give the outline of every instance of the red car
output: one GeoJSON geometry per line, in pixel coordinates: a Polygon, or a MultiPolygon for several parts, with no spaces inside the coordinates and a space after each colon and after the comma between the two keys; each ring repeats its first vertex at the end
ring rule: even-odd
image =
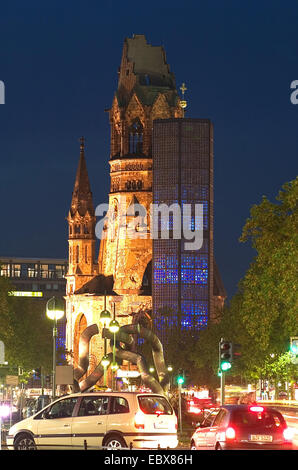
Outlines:
{"type": "Polygon", "coordinates": [[[199,424],[191,439],[191,449],[194,450],[256,450],[291,450],[293,434],[292,430],[288,428],[286,423],[281,413],[272,408],[258,405],[224,405],[219,408],[219,410],[213,411],[199,424]]]}
{"type": "Polygon", "coordinates": [[[187,411],[190,413],[194,414],[198,414],[202,412],[204,410],[209,409],[215,406],[211,398],[207,398],[201,399],[194,397],[192,397],[187,399],[187,411]]]}

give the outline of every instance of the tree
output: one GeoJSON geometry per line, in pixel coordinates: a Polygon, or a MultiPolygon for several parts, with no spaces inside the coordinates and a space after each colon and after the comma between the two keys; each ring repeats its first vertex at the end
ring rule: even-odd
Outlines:
{"type": "Polygon", "coordinates": [[[242,293],[241,315],[243,324],[245,324],[247,332],[253,339],[255,352],[254,356],[255,360],[261,351],[261,356],[275,353],[279,354],[286,350],[289,337],[297,333],[297,281],[298,239],[298,213],[297,209],[298,193],[298,177],[295,180],[284,185],[276,199],[278,203],[271,203],[265,196],[260,204],[252,207],[250,217],[245,224],[240,241],[244,242],[251,241],[252,245],[257,250],[257,255],[247,272],[241,285],[242,293]]]}
{"type": "Polygon", "coordinates": [[[52,345],[52,328],[51,321],[46,318],[44,303],[31,299],[18,298],[8,294],[14,289],[7,278],[0,278],[0,340],[4,341],[5,349],[5,357],[9,364],[22,367],[29,370],[33,368],[42,366],[47,371],[51,371],[52,345]]]}
{"type": "MultiPolygon", "coordinates": [[[[259,205],[254,205],[251,210],[250,217],[246,222],[240,241],[245,242],[251,242],[257,253],[243,279],[239,282],[238,291],[214,323],[209,323],[206,329],[200,332],[199,340],[192,353],[192,357],[197,367],[203,369],[208,368],[209,372],[215,375],[218,365],[218,344],[221,337],[234,343],[241,344],[241,356],[239,360],[235,361],[228,375],[229,377],[240,375],[250,381],[257,380],[268,367],[275,367],[279,372],[282,368],[276,365],[269,359],[273,353],[278,359],[288,348],[289,337],[297,335],[297,284],[298,222],[297,203],[298,197],[298,177],[295,180],[284,185],[277,197],[276,202],[272,204],[265,196],[259,205]]],[[[283,360],[276,359],[280,365],[283,360]]]]}

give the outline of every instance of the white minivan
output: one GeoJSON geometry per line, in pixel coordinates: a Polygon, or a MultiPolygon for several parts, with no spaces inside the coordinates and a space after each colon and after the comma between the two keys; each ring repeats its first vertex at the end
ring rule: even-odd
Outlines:
{"type": "Polygon", "coordinates": [[[97,392],[73,394],[61,397],[31,417],[17,423],[11,427],[6,439],[8,448],[17,450],[54,449],[119,449],[128,447],[141,449],[168,448],[176,448],[178,444],[177,433],[177,418],[170,404],[165,396],[152,393],[124,392],[97,392]]]}

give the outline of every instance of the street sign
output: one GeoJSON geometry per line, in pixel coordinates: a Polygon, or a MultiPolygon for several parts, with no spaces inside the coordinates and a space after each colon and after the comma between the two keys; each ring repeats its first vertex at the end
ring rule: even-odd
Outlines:
{"type": "Polygon", "coordinates": [[[18,386],[18,376],[11,375],[7,375],[6,378],[6,385],[14,386],[18,386]]]}

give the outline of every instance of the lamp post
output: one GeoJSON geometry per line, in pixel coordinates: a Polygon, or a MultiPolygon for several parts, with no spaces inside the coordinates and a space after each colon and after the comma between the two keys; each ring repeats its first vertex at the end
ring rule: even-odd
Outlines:
{"type": "Polygon", "coordinates": [[[53,330],[53,360],[52,383],[52,399],[55,400],[56,390],[56,350],[57,328],[57,321],[64,316],[64,304],[62,300],[55,297],[51,297],[47,302],[46,307],[46,314],[48,318],[54,321],[53,330]]]}
{"type": "MultiPolygon", "coordinates": [[[[104,355],[101,361],[101,363],[104,368],[104,387],[107,387],[107,367],[109,366],[110,362],[109,358],[107,355],[107,340],[105,336],[104,338],[104,355]]],[[[111,320],[111,314],[106,308],[106,294],[105,292],[104,301],[104,310],[101,312],[100,317],[100,321],[103,327],[104,328],[108,328],[110,324],[111,320]]]]}
{"type": "Polygon", "coordinates": [[[171,392],[172,386],[172,376],[173,368],[170,364],[167,368],[167,369],[170,374],[170,386],[169,388],[171,392]]]}
{"type": "Polygon", "coordinates": [[[112,386],[112,390],[114,390],[115,373],[118,369],[119,367],[116,361],[116,333],[120,330],[120,326],[115,317],[115,304],[114,302],[113,313],[113,319],[110,323],[109,327],[109,331],[114,334],[113,349],[113,361],[111,365],[111,368],[113,372],[112,386]]]}

